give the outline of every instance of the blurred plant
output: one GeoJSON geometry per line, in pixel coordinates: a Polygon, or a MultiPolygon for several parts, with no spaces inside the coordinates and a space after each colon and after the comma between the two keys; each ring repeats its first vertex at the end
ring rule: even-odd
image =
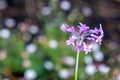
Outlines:
{"type": "Polygon", "coordinates": [[[86,54],[89,52],[91,52],[92,47],[92,43],[95,42],[97,42],[101,45],[102,38],[104,35],[101,24],[100,23],[100,28],[99,29],[95,28],[96,29],[90,29],[90,27],[85,25],[86,24],[79,23],[77,30],[74,26],[69,27],[71,26],[69,26],[64,24],[61,26],[61,30],[65,31],[70,32],[72,33],[71,37],[66,42],[67,45],[71,45],[76,48],[77,52],[76,64],[75,73],[75,80],[77,80],[78,72],[78,67],[79,57],[79,53],[81,50],[85,51],[85,55],[86,54]]]}

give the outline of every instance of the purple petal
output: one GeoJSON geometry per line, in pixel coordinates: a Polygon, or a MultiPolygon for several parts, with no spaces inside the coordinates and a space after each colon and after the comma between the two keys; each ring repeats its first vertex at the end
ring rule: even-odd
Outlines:
{"type": "Polygon", "coordinates": [[[98,38],[98,36],[94,34],[89,35],[94,38],[98,38]]]}
{"type": "Polygon", "coordinates": [[[80,45],[76,45],[76,50],[78,51],[82,50],[82,46],[80,45]]]}
{"type": "Polygon", "coordinates": [[[78,28],[80,29],[80,33],[85,32],[90,28],[84,24],[80,23],[79,22],[78,28]]]}
{"type": "Polygon", "coordinates": [[[99,28],[101,35],[104,35],[103,28],[102,30],[102,25],[100,23],[100,28],[99,28]]]}
{"type": "Polygon", "coordinates": [[[69,32],[75,32],[75,30],[74,26],[71,26],[71,31],[69,32]]]}
{"type": "Polygon", "coordinates": [[[88,37],[87,40],[94,41],[95,41],[95,38],[92,37],[88,37]]]}
{"type": "Polygon", "coordinates": [[[80,27],[85,27],[86,25],[87,24],[79,23],[80,27]]]}
{"type": "Polygon", "coordinates": [[[91,33],[98,34],[100,32],[99,29],[95,28],[96,29],[90,29],[89,32],[91,33]]]}
{"type": "Polygon", "coordinates": [[[64,24],[61,25],[61,30],[70,32],[71,30],[71,29],[68,25],[64,24]]]}
{"type": "Polygon", "coordinates": [[[64,25],[66,24],[62,24],[60,28],[61,28],[61,30],[65,31],[66,26],[64,25]]]}
{"type": "Polygon", "coordinates": [[[69,39],[69,40],[66,41],[67,46],[68,45],[71,45],[71,43],[74,47],[75,43],[74,45],[74,40],[71,36],[69,39]]]}
{"type": "Polygon", "coordinates": [[[93,45],[86,45],[86,43],[83,43],[83,49],[86,53],[87,54],[89,52],[91,52],[92,46],[93,45]]]}
{"type": "Polygon", "coordinates": [[[99,36],[96,40],[96,42],[100,43],[98,44],[101,45],[102,39],[103,36],[99,36]]]}

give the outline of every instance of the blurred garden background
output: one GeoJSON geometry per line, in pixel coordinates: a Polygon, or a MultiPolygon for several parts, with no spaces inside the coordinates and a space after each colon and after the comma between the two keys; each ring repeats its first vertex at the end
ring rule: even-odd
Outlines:
{"type": "Polygon", "coordinates": [[[104,38],[100,47],[97,43],[93,43],[93,47],[92,52],[88,53],[87,55],[82,52],[80,53],[79,68],[78,80],[120,80],[120,0],[0,0],[0,80],[74,80],[74,72],[76,55],[76,51],[72,47],[66,46],[66,41],[70,34],[60,30],[60,26],[64,23],[71,25],[77,26],[79,22],[85,23],[92,28],[98,27],[101,23],[104,31],[104,38]]]}

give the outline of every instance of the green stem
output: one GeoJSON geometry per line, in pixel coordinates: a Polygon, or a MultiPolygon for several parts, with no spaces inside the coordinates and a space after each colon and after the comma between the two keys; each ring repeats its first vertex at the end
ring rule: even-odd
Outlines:
{"type": "Polygon", "coordinates": [[[78,74],[78,68],[79,56],[79,50],[77,53],[76,63],[75,72],[75,79],[73,80],[77,80],[78,74]]]}

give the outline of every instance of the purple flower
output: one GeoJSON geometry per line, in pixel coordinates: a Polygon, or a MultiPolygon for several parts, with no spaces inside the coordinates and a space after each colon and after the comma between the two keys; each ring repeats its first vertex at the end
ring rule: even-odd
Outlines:
{"type": "Polygon", "coordinates": [[[96,42],[98,42],[100,46],[101,44],[102,38],[103,36],[102,35],[100,36],[96,39],[96,42]]]}
{"type": "Polygon", "coordinates": [[[83,50],[87,53],[84,54],[87,54],[89,52],[91,52],[92,45],[86,45],[86,43],[83,43],[83,50]]]}
{"type": "Polygon", "coordinates": [[[75,43],[74,45],[74,40],[71,36],[69,39],[69,40],[66,41],[67,46],[68,45],[71,45],[71,43],[74,47],[75,43]]]}
{"type": "Polygon", "coordinates": [[[71,31],[70,32],[74,33],[75,31],[75,30],[74,26],[71,26],[71,31]]]}
{"type": "Polygon", "coordinates": [[[97,34],[101,31],[98,29],[96,27],[93,31],[93,29],[89,30],[90,33],[94,33],[97,34]]]}
{"type": "Polygon", "coordinates": [[[78,51],[82,50],[86,52],[86,54],[91,51],[93,41],[94,42],[98,42],[101,46],[102,37],[103,39],[104,33],[101,25],[100,23],[100,28],[99,29],[95,28],[94,29],[90,29],[90,27],[85,25],[86,24],[79,23],[78,27],[76,30],[73,25],[72,27],[71,25],[71,27],[67,25],[63,24],[61,27],[62,30],[64,31],[71,32],[71,38],[70,36],[69,40],[66,41],[67,45],[73,45],[73,47],[75,47],[77,51],[78,51]]]}
{"type": "Polygon", "coordinates": [[[88,37],[87,40],[94,41],[96,40],[92,37],[88,37]]]}
{"type": "Polygon", "coordinates": [[[76,45],[76,50],[80,51],[81,49],[82,51],[82,46],[80,45],[76,45]]]}
{"type": "Polygon", "coordinates": [[[71,29],[68,25],[64,24],[61,25],[61,30],[70,32],[71,30],[71,29]]]}
{"type": "Polygon", "coordinates": [[[78,27],[80,31],[80,33],[85,32],[90,28],[84,24],[80,23],[79,23],[78,27]]]}
{"type": "Polygon", "coordinates": [[[75,30],[73,26],[71,27],[65,24],[62,24],[61,26],[61,30],[69,32],[75,32],[75,30]]]}

